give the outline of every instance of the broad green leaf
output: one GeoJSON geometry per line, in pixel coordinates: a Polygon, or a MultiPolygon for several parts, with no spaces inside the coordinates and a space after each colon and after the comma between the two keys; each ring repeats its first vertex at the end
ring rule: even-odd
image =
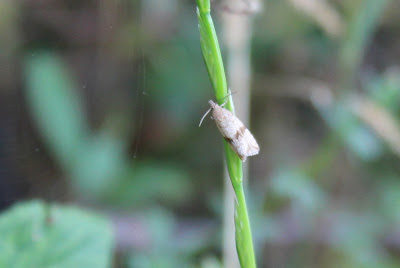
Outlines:
{"type": "Polygon", "coordinates": [[[111,227],[107,220],[76,208],[49,204],[39,201],[34,201],[18,204],[13,207],[0,216],[0,267],[27,268],[86,268],[90,267],[103,268],[110,267],[113,247],[113,240],[111,227]]]}
{"type": "Polygon", "coordinates": [[[60,58],[55,54],[41,52],[27,58],[25,62],[26,94],[28,104],[37,127],[41,133],[45,143],[63,169],[70,177],[75,187],[86,194],[98,197],[105,194],[117,182],[115,179],[125,167],[123,145],[122,141],[103,131],[98,135],[93,135],[89,132],[89,128],[78,93],[77,88],[71,76],[60,58]]]}
{"type": "Polygon", "coordinates": [[[184,202],[190,197],[193,192],[193,186],[190,182],[190,176],[182,167],[170,164],[147,160],[135,162],[132,167],[129,168],[123,178],[116,187],[110,198],[119,204],[124,205],[140,204],[143,205],[144,203],[160,201],[170,203],[180,203],[184,202]]]}
{"type": "Polygon", "coordinates": [[[33,118],[36,122],[41,133],[50,149],[60,162],[66,166],[72,166],[75,160],[76,152],[88,139],[89,133],[79,96],[75,90],[76,88],[67,70],[62,63],[61,59],[54,54],[46,53],[36,53],[25,60],[26,95],[28,104],[31,110],[33,118]]]}
{"type": "Polygon", "coordinates": [[[92,194],[95,196],[102,196],[108,193],[111,188],[120,183],[120,177],[126,168],[127,161],[125,156],[124,145],[121,141],[107,133],[103,132],[95,136],[93,135],[90,140],[79,148],[76,152],[75,162],[68,170],[75,187],[76,186],[83,192],[92,194]]]}

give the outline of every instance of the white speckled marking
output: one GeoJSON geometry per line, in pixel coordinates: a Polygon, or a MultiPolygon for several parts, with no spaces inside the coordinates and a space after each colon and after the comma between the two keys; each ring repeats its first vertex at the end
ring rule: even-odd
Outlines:
{"type": "Polygon", "coordinates": [[[247,129],[239,119],[228,110],[222,107],[210,100],[209,103],[211,107],[213,119],[214,119],[219,130],[223,136],[225,140],[229,143],[232,148],[238,155],[243,162],[246,161],[247,157],[250,156],[257,155],[260,149],[255,139],[248,129],[247,129]]]}

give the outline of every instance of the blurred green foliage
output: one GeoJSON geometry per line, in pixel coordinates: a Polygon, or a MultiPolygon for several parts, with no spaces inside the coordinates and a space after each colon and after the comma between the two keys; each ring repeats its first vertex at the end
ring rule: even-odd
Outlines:
{"type": "Polygon", "coordinates": [[[50,204],[38,201],[20,203],[1,215],[0,220],[0,267],[13,267],[17,268],[34,267],[50,268],[51,267],[67,268],[74,267],[96,267],[103,268],[110,267],[113,253],[113,237],[111,225],[105,218],[71,207],[62,206],[50,204]]]}
{"type": "MultiPolygon", "coordinates": [[[[0,1],[0,69],[0,96],[6,103],[0,109],[1,117],[14,94],[23,99],[10,112],[18,121],[17,141],[10,146],[17,147],[16,157],[9,151],[0,157],[0,166],[13,167],[3,159],[18,158],[18,173],[31,183],[1,175],[2,183],[28,188],[27,197],[48,198],[101,207],[107,217],[126,215],[140,218],[150,235],[144,246],[129,245],[121,249],[121,241],[112,238],[111,232],[119,233],[118,227],[111,228],[108,221],[80,210],[36,201],[18,205],[0,215],[0,267],[29,267],[26,263],[43,267],[111,267],[111,254],[116,253],[114,267],[193,267],[210,268],[221,267],[221,228],[215,222],[197,233],[199,221],[221,217],[222,192],[220,136],[209,121],[199,130],[197,124],[212,94],[200,50],[194,1],[161,0],[141,1],[61,1],[54,6],[48,1],[0,1]]],[[[354,111],[354,100],[366,100],[383,111],[386,119],[373,114],[375,123],[394,121],[395,136],[400,122],[399,19],[397,1],[371,0],[326,1],[337,14],[343,26],[342,36],[331,36],[311,17],[293,5],[293,1],[270,0],[254,21],[252,47],[253,90],[252,131],[261,145],[261,153],[250,162],[250,176],[248,184],[250,214],[259,267],[399,267],[400,182],[399,155],[390,141],[354,111]],[[330,91],[330,101],[317,105],[297,81],[298,77],[320,80],[330,91]],[[290,84],[291,98],[279,95],[285,88],[266,82],[270,77],[290,84]]],[[[9,135],[8,123],[1,123],[0,137],[9,135]]],[[[218,36],[223,30],[218,13],[214,12],[218,36]]],[[[142,237],[134,227],[129,227],[134,237],[142,237]]],[[[212,10],[220,10],[216,0],[212,10]]]]}
{"type": "Polygon", "coordinates": [[[115,136],[108,129],[100,130],[98,134],[90,133],[88,124],[85,119],[80,99],[76,93],[74,84],[59,58],[55,54],[41,53],[34,53],[34,56],[29,56],[26,61],[27,93],[27,99],[32,110],[32,114],[45,140],[55,157],[73,181],[73,185],[88,197],[107,198],[115,204],[139,204],[146,201],[159,200],[178,202],[191,193],[191,184],[186,180],[188,176],[183,169],[175,165],[153,163],[149,161],[142,161],[138,163],[129,164],[124,148],[126,148],[126,142],[115,136]]]}

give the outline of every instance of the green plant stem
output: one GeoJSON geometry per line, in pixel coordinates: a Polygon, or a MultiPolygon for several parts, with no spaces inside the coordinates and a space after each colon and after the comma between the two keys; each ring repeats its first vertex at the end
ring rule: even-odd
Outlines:
{"type": "MultiPolygon", "coordinates": [[[[217,102],[221,105],[228,94],[226,77],[219,45],[218,40],[212,18],[210,12],[210,5],[209,0],[196,0],[198,8],[199,29],[200,31],[201,45],[203,56],[210,78],[213,87],[217,102]]],[[[233,112],[233,105],[230,97],[225,107],[225,108],[233,112]]]]}
{"type": "Polygon", "coordinates": [[[244,193],[243,184],[241,184],[235,189],[234,189],[237,200],[235,206],[235,223],[236,243],[237,251],[241,267],[256,267],[251,230],[247,209],[245,197],[244,193]],[[246,245],[246,249],[239,248],[239,245],[246,245]],[[242,235],[244,233],[247,235],[242,235]]]}
{"type": "MultiPolygon", "coordinates": [[[[251,232],[244,193],[243,186],[243,169],[241,160],[238,156],[232,149],[226,141],[224,141],[225,152],[228,171],[237,201],[235,205],[235,232],[236,246],[240,264],[242,268],[255,268],[256,265],[251,232]]],[[[202,52],[206,66],[214,91],[217,102],[221,104],[228,95],[227,85],[224,67],[216,33],[210,12],[210,0],[196,0],[198,9],[197,12],[199,22],[200,40],[202,52]]],[[[234,113],[234,108],[231,96],[230,96],[225,108],[234,113]]]]}

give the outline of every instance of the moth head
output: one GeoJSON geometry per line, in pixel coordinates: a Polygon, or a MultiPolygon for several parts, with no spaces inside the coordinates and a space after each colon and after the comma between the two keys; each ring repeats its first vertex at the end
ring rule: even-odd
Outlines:
{"type": "Polygon", "coordinates": [[[214,106],[218,105],[211,100],[208,101],[210,102],[208,102],[211,108],[212,109],[216,107],[214,106]]]}

